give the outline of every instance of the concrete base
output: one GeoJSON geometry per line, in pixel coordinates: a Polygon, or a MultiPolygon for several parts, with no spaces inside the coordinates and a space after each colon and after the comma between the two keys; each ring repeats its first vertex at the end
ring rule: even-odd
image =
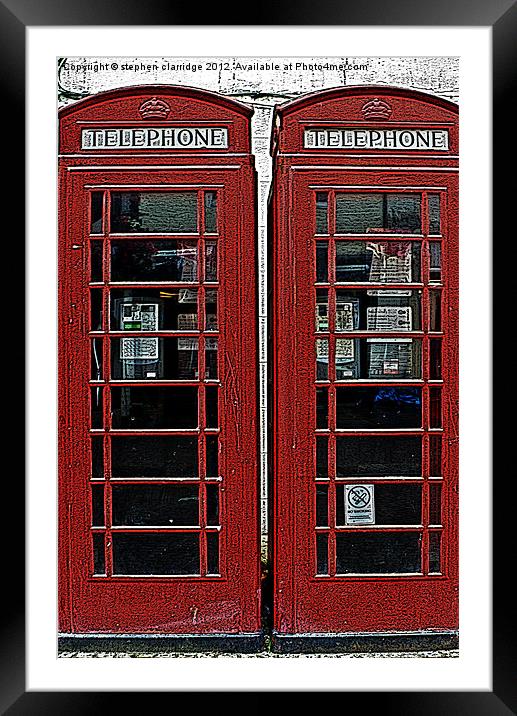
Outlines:
{"type": "Polygon", "coordinates": [[[457,631],[446,631],[442,632],[399,632],[324,634],[280,634],[273,631],[272,638],[272,651],[279,653],[323,653],[396,652],[448,650],[458,649],[459,640],[457,631]]]}
{"type": "Polygon", "coordinates": [[[128,634],[58,634],[58,653],[75,652],[126,652],[150,653],[171,652],[186,653],[209,652],[236,653],[255,653],[265,650],[265,639],[263,633],[253,634],[181,635],[128,634]]]}

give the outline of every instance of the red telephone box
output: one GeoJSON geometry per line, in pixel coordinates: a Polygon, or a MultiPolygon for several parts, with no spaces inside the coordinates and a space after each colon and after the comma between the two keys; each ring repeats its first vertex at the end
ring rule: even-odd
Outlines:
{"type": "Polygon", "coordinates": [[[59,266],[60,338],[59,615],[62,640],[75,635],[186,635],[239,636],[240,649],[255,648],[260,630],[259,523],[257,511],[256,176],[250,149],[250,108],[212,93],[184,87],[146,86],[103,92],[60,110],[60,241],[59,266]]]}
{"type": "Polygon", "coordinates": [[[455,104],[427,94],[398,88],[365,86],[340,88],[313,93],[276,108],[272,146],[274,177],[271,206],[272,244],[273,463],[274,499],[274,641],[277,649],[302,649],[305,636],[320,637],[326,648],[356,644],[360,637],[399,637],[398,643],[441,644],[456,643],[458,622],[457,495],[458,385],[458,110],[455,104]]]}

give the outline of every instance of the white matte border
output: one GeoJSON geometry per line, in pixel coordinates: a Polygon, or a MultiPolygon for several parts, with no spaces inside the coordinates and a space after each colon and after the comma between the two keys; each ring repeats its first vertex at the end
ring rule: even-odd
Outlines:
{"type": "Polygon", "coordinates": [[[491,566],[490,402],[489,382],[490,358],[490,164],[491,28],[398,28],[368,27],[296,28],[275,26],[255,28],[85,27],[27,27],[28,127],[28,443],[27,690],[286,690],[491,690],[490,572],[491,566]],[[460,56],[460,558],[460,658],[312,658],[308,655],[291,658],[198,658],[85,659],[57,658],[56,541],[56,290],[57,182],[56,159],[56,58],[60,56],[251,56],[276,57],[283,56],[355,56],[460,56]]]}

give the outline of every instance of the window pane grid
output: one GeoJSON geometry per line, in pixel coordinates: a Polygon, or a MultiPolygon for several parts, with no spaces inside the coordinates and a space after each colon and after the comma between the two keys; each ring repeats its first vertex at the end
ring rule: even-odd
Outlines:
{"type": "MultiPolygon", "coordinates": [[[[356,330],[336,331],[337,289],[362,289],[360,281],[336,282],[336,244],[358,243],[358,234],[335,238],[336,191],[328,190],[328,220],[329,238],[324,240],[317,236],[313,243],[315,267],[314,282],[321,302],[323,286],[328,286],[328,314],[325,320],[317,319],[315,329],[315,361],[320,360],[320,368],[314,372],[314,384],[328,395],[328,416],[326,424],[316,423],[314,432],[318,440],[327,440],[328,477],[320,474],[317,466],[321,463],[315,450],[314,491],[317,485],[327,484],[329,526],[317,523],[315,511],[313,524],[318,536],[315,546],[315,575],[339,576],[337,562],[337,534],[373,532],[377,534],[403,532],[418,535],[418,547],[412,546],[418,566],[414,563],[409,571],[416,574],[442,573],[431,568],[440,558],[439,554],[440,546],[430,544],[430,533],[437,532],[436,527],[429,528],[431,516],[430,496],[429,483],[431,461],[437,459],[431,455],[432,445],[428,436],[441,432],[441,392],[434,388],[433,398],[434,412],[431,417],[429,384],[441,383],[441,342],[434,339],[432,345],[427,334],[441,335],[441,321],[436,308],[441,286],[436,287],[430,276],[431,259],[428,240],[430,220],[429,200],[426,192],[420,193],[420,221],[419,236],[410,235],[421,248],[417,276],[421,275],[421,282],[408,282],[396,284],[378,282],[381,289],[395,290],[420,289],[420,324],[418,331],[362,331],[356,330]],[[421,393],[421,424],[415,428],[370,430],[336,428],[336,386],[348,387],[365,385],[387,387],[394,384],[401,388],[419,384],[421,393]],[[396,477],[336,476],[336,440],[339,435],[353,436],[420,435],[421,474],[396,477]],[[344,526],[337,523],[336,506],[336,490],[338,485],[350,484],[351,481],[373,485],[420,485],[420,519],[412,525],[362,525],[344,526]],[[353,346],[359,347],[359,338],[370,344],[378,338],[390,341],[396,338],[419,342],[420,376],[409,379],[365,379],[358,375],[346,380],[336,378],[336,354],[343,356],[344,345],[336,343],[348,336],[354,342],[349,348],[353,357],[353,346]],[[327,366],[323,366],[326,353],[328,357],[327,366]],[[328,282],[322,280],[327,272],[328,282]],[[327,258],[326,267],[321,263],[327,258]]],[[[386,234],[365,236],[369,242],[384,242],[386,234]]],[[[394,247],[398,239],[389,236],[385,239],[394,247]]],[[[364,281],[364,291],[369,290],[376,284],[364,281]]],[[[443,227],[436,242],[437,246],[443,233],[443,227]]],[[[436,206],[434,217],[436,226],[436,206]]]]}
{"type": "MultiPolygon", "coordinates": [[[[95,353],[102,351],[100,360],[95,361],[96,373],[107,385],[144,386],[166,384],[198,387],[197,427],[190,429],[116,429],[113,424],[111,390],[99,388],[92,392],[92,407],[94,399],[102,406],[100,411],[95,407],[98,417],[89,432],[97,442],[95,475],[90,481],[97,491],[102,490],[105,519],[104,527],[91,527],[94,553],[91,574],[100,577],[124,576],[120,571],[114,572],[113,557],[113,534],[155,534],[198,533],[198,568],[194,573],[202,576],[208,574],[219,575],[219,542],[212,539],[207,544],[208,534],[217,535],[221,530],[220,524],[208,525],[206,484],[216,489],[223,479],[219,476],[206,477],[205,435],[212,435],[216,441],[220,431],[218,422],[207,428],[204,381],[217,385],[216,377],[206,378],[207,341],[203,331],[210,330],[210,349],[213,350],[219,334],[214,322],[206,324],[205,297],[205,264],[201,259],[205,254],[204,240],[206,195],[200,190],[197,194],[197,225],[203,228],[196,241],[197,273],[194,282],[189,282],[189,289],[197,288],[197,331],[173,330],[145,331],[145,338],[157,337],[162,339],[166,336],[180,341],[191,336],[196,339],[198,348],[198,361],[197,380],[149,381],[118,381],[112,375],[112,353],[111,345],[114,339],[119,345],[121,339],[106,336],[142,337],[142,331],[110,331],[110,288],[122,289],[125,283],[110,281],[111,241],[101,237],[93,239],[102,249],[102,275],[96,283],[102,285],[102,302],[98,301],[92,289],[90,333],[102,338],[94,338],[95,353]],[[124,437],[195,436],[198,467],[197,474],[187,477],[144,477],[119,478],[112,476],[111,455],[111,442],[120,435],[124,437]],[[121,526],[112,524],[113,504],[113,485],[119,490],[150,486],[152,490],[161,488],[172,488],[187,485],[195,487],[198,493],[198,524],[193,526],[169,526],[151,525],[121,526]],[[101,556],[100,537],[102,537],[105,553],[101,556]],[[99,474],[99,455],[102,462],[102,474],[99,474]]],[[[127,283],[129,289],[155,290],[163,284],[169,290],[175,286],[173,282],[140,281],[127,283]]],[[[103,206],[103,226],[108,227],[107,217],[111,215],[111,194],[106,191],[103,206]]],[[[208,226],[213,237],[215,216],[211,216],[208,226]]],[[[217,289],[218,283],[211,275],[210,291],[217,289]]],[[[222,503],[218,498],[218,518],[221,523],[222,503]]],[[[135,239],[140,235],[132,232],[128,238],[135,239]]],[[[149,233],[141,237],[149,242],[149,233]]],[[[215,196],[210,201],[215,205],[215,196]]]]}

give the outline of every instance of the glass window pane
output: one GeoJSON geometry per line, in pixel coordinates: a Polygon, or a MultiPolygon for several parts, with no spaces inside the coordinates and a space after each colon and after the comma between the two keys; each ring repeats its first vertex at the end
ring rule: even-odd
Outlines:
{"type": "Polygon", "coordinates": [[[91,192],[90,215],[90,234],[103,234],[103,202],[104,192],[91,192]]]}
{"type": "Polygon", "coordinates": [[[441,573],[441,534],[438,532],[429,532],[429,573],[441,573]]]}
{"type": "Polygon", "coordinates": [[[335,358],[336,362],[336,380],[366,379],[387,380],[416,379],[422,377],[421,350],[421,339],[345,339],[337,338],[335,358]]]}
{"type": "Polygon", "coordinates": [[[174,233],[197,232],[197,192],[111,192],[111,223],[110,228],[112,233],[142,233],[146,232],[165,233],[174,233]]]}
{"type": "Polygon", "coordinates": [[[442,525],[441,516],[441,508],[442,484],[433,484],[429,486],[429,525],[442,525]]]}
{"type": "Polygon", "coordinates": [[[324,428],[322,429],[328,428],[328,392],[326,388],[316,388],[316,427],[319,429],[324,428]]]}
{"type": "Polygon", "coordinates": [[[96,533],[92,535],[93,549],[93,571],[94,575],[105,576],[105,557],[104,534],[96,533]]]}
{"type": "Polygon", "coordinates": [[[92,509],[92,527],[101,527],[105,526],[104,505],[104,485],[95,485],[91,487],[92,509]]]}
{"type": "Polygon", "coordinates": [[[435,477],[440,477],[443,475],[442,468],[442,439],[441,435],[431,435],[429,438],[429,448],[430,476],[435,477]]]}
{"type": "Polygon", "coordinates": [[[208,379],[213,380],[218,378],[218,339],[214,337],[207,337],[205,340],[205,378],[208,379]]]}
{"type": "Polygon", "coordinates": [[[429,427],[432,428],[442,428],[442,418],[441,395],[441,388],[429,388],[429,427]]]}
{"type": "Polygon", "coordinates": [[[373,289],[359,290],[337,289],[336,294],[336,331],[364,330],[381,331],[395,331],[399,332],[415,330],[421,330],[421,291],[397,290],[381,290],[373,289]]]}
{"type": "Polygon", "coordinates": [[[219,534],[211,532],[206,534],[207,556],[207,574],[212,575],[217,575],[220,573],[219,566],[219,534]]]}
{"type": "Polygon", "coordinates": [[[441,235],[440,217],[440,194],[428,194],[429,218],[429,233],[435,235],[441,235]]]}
{"type": "Polygon", "coordinates": [[[376,340],[366,339],[366,349],[368,378],[385,380],[392,379],[416,379],[422,377],[422,364],[421,360],[422,346],[421,340],[405,339],[394,339],[376,340]]]}
{"type": "Polygon", "coordinates": [[[206,477],[216,477],[219,475],[218,462],[218,437],[215,435],[206,435],[206,477]]]}
{"type": "Polygon", "coordinates": [[[92,240],[90,243],[90,282],[103,282],[103,242],[98,240],[92,240]]]}
{"type": "Polygon", "coordinates": [[[91,380],[98,381],[103,381],[103,340],[96,338],[91,341],[91,380]]]}
{"type": "Polygon", "coordinates": [[[374,229],[378,229],[384,227],[383,200],[383,194],[365,194],[355,193],[351,194],[339,193],[336,196],[336,233],[366,233],[374,229]]]}
{"type": "MultiPolygon", "coordinates": [[[[359,328],[360,318],[359,312],[360,310],[360,302],[365,297],[361,293],[359,298],[356,291],[349,295],[340,291],[336,291],[336,306],[335,331],[350,331],[359,328]]],[[[348,346],[348,350],[353,350],[351,342],[348,346]]]]}
{"type": "Polygon", "coordinates": [[[198,290],[189,288],[171,288],[165,290],[153,289],[114,289],[110,291],[110,331],[134,331],[175,330],[198,331],[198,313],[197,308],[198,290]]]}
{"type": "Polygon", "coordinates": [[[328,574],[328,534],[317,534],[316,537],[316,574],[328,574]]]}
{"type": "Polygon", "coordinates": [[[204,191],[204,210],[205,232],[210,233],[215,233],[217,230],[217,193],[214,191],[204,191]]]}
{"type": "Polygon", "coordinates": [[[329,344],[328,339],[316,339],[316,380],[329,380],[328,363],[328,356],[329,344]]]}
{"type": "Polygon", "coordinates": [[[218,387],[205,387],[206,413],[206,428],[215,428],[219,427],[218,404],[218,387]]]}
{"type": "Polygon", "coordinates": [[[336,441],[336,473],[338,477],[420,477],[422,473],[422,438],[418,436],[337,436],[336,441]]]}
{"type": "Polygon", "coordinates": [[[429,290],[430,308],[430,331],[441,331],[441,291],[433,290],[429,290]]]}
{"type": "Polygon", "coordinates": [[[207,524],[209,526],[219,526],[219,487],[216,485],[206,485],[206,502],[207,524]]]}
{"type": "Polygon", "coordinates": [[[198,338],[194,337],[175,338],[139,337],[111,339],[111,377],[116,380],[197,380],[199,376],[198,371],[198,338]]]}
{"type": "Polygon", "coordinates": [[[182,380],[196,380],[199,378],[198,357],[198,338],[188,337],[168,340],[164,340],[164,377],[182,380]],[[175,364],[177,360],[177,368],[175,364]]]}
{"type": "Polygon", "coordinates": [[[196,387],[154,387],[132,386],[130,387],[112,387],[112,426],[116,429],[192,429],[198,427],[198,395],[196,387]]]}
{"type": "Polygon", "coordinates": [[[99,436],[91,437],[91,477],[94,479],[102,479],[104,476],[104,460],[103,437],[99,436]]]}
{"type": "Polygon", "coordinates": [[[111,436],[111,452],[112,474],[113,478],[143,478],[190,477],[194,478],[199,477],[197,437],[183,436],[111,436]]]}
{"type": "Polygon", "coordinates": [[[324,283],[328,282],[328,242],[324,241],[316,241],[316,282],[320,283],[324,283]]]}
{"type": "Polygon", "coordinates": [[[442,377],[441,354],[441,339],[430,339],[429,343],[430,345],[430,380],[440,380],[442,377]]]}
{"type": "Polygon", "coordinates": [[[90,289],[90,330],[95,331],[99,331],[103,330],[103,291],[100,289],[90,289]]]}
{"type": "Polygon", "coordinates": [[[441,271],[441,246],[440,242],[429,242],[430,262],[430,274],[429,279],[431,283],[440,283],[442,278],[441,271]]]}
{"type": "Polygon", "coordinates": [[[360,342],[356,339],[345,339],[337,338],[335,345],[335,362],[336,380],[356,379],[360,377],[361,371],[361,361],[360,342]]]}
{"type": "Polygon", "coordinates": [[[217,281],[217,241],[205,241],[205,282],[217,281]]]}
{"type": "Polygon", "coordinates": [[[198,486],[158,485],[112,485],[112,518],[114,526],[199,526],[199,507],[198,486]]]}
{"type": "Polygon", "coordinates": [[[336,534],[336,571],[340,574],[358,573],[356,574],[417,573],[422,572],[421,563],[421,534],[416,532],[392,533],[379,533],[336,534]]]}
{"type": "Polygon", "coordinates": [[[421,281],[420,268],[420,260],[421,248],[418,242],[377,242],[337,241],[336,246],[336,281],[345,283],[362,282],[399,283],[417,282],[421,281]]]}
{"type": "Polygon", "coordinates": [[[113,545],[113,574],[118,575],[150,575],[199,574],[199,534],[122,534],[114,533],[112,537],[113,545]]]}
{"type": "MultiPolygon", "coordinates": [[[[422,521],[422,487],[418,485],[378,485],[374,486],[374,524],[387,526],[404,525],[420,525],[422,521]]],[[[346,526],[345,503],[345,485],[336,485],[336,520],[338,526],[346,526]]]]}
{"type": "Polygon", "coordinates": [[[328,310],[328,289],[316,289],[316,331],[329,331],[328,310]]]}
{"type": "Polygon", "coordinates": [[[336,389],[336,428],[418,428],[422,426],[421,402],[422,388],[396,387],[349,387],[336,389]]]}
{"type": "Polygon", "coordinates": [[[218,326],[217,313],[217,289],[207,289],[205,292],[205,330],[208,331],[217,330],[218,326]]]}
{"type": "Polygon", "coordinates": [[[97,387],[93,387],[91,390],[91,399],[90,403],[91,413],[91,428],[96,429],[101,429],[104,423],[103,416],[103,388],[97,387]]]}
{"type": "Polygon", "coordinates": [[[325,527],[328,526],[328,486],[320,484],[316,486],[316,526],[321,526],[325,527]]]}
{"type": "Polygon", "coordinates": [[[316,234],[328,234],[328,193],[324,192],[316,192],[316,234]]]}
{"type": "Polygon", "coordinates": [[[384,228],[396,233],[421,233],[422,229],[421,222],[421,196],[409,194],[387,194],[386,205],[385,224],[384,228]]]}
{"type": "Polygon", "coordinates": [[[361,234],[385,231],[391,233],[421,233],[421,196],[416,194],[374,193],[337,193],[336,198],[336,233],[361,234]]]}
{"type": "Polygon", "coordinates": [[[197,245],[196,241],[164,240],[160,239],[155,241],[126,239],[111,241],[111,281],[127,282],[144,281],[185,282],[197,282],[197,245]]]}
{"type": "Polygon", "coordinates": [[[316,436],[316,476],[320,478],[328,477],[328,438],[325,436],[316,436]]]}

